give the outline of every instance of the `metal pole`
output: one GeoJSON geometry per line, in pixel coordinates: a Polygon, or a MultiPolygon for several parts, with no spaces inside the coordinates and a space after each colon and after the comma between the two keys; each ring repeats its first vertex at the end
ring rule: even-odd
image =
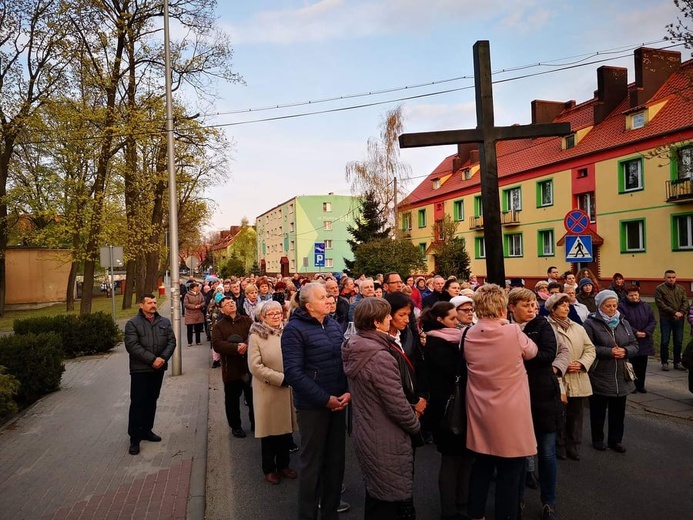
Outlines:
{"type": "Polygon", "coordinates": [[[173,113],[172,102],[169,21],[169,9],[168,0],[164,0],[164,36],[165,60],[166,121],[168,162],[169,200],[169,236],[171,279],[170,302],[173,331],[176,338],[176,346],[172,358],[172,376],[182,375],[182,357],[180,335],[181,322],[180,317],[179,289],[180,278],[178,258],[179,254],[178,221],[178,202],[174,164],[173,113]]]}
{"type": "Polygon", "coordinates": [[[398,184],[396,174],[393,179],[394,194],[393,199],[394,224],[394,235],[396,239],[400,237],[399,231],[397,214],[398,194],[398,184]]]}
{"type": "Polygon", "coordinates": [[[110,283],[111,289],[112,311],[112,316],[115,323],[116,320],[116,314],[115,295],[114,272],[114,260],[113,251],[114,245],[109,245],[110,264],[111,276],[110,283]]]}

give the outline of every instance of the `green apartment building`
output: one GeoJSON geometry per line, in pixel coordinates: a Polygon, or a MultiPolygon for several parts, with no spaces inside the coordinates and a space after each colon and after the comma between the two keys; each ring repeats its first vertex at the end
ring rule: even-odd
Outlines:
{"type": "Polygon", "coordinates": [[[299,195],[280,204],[260,215],[256,219],[257,245],[259,262],[263,274],[280,274],[287,277],[294,273],[309,274],[320,272],[342,272],[345,267],[344,258],[354,258],[346,239],[351,238],[347,230],[347,226],[353,226],[360,207],[359,198],[351,196],[336,195],[330,193],[326,195],[299,195]],[[324,248],[324,266],[316,256],[316,244],[321,244],[324,248]]]}

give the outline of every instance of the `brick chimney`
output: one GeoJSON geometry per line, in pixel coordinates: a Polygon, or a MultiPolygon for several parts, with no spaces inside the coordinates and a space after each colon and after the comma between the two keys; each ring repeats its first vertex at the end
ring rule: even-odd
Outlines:
{"type": "Polygon", "coordinates": [[[594,107],[594,124],[597,125],[603,121],[621,102],[628,95],[627,84],[627,69],[620,67],[602,66],[597,69],[598,88],[595,94],[597,98],[597,102],[594,107]]]}
{"type": "Polygon", "coordinates": [[[565,109],[574,106],[575,102],[561,102],[541,100],[533,100],[531,103],[531,108],[532,124],[539,124],[552,123],[557,116],[565,109]]]}
{"type": "Polygon", "coordinates": [[[657,91],[666,81],[671,75],[679,69],[681,62],[681,56],[680,52],[641,47],[634,51],[635,79],[635,86],[630,93],[630,107],[633,108],[645,104],[657,91]]]}

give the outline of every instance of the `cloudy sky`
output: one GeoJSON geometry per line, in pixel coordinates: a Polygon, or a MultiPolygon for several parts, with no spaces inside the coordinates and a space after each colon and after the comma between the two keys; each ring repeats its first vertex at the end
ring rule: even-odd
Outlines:
{"type": "MultiPolygon", "coordinates": [[[[596,87],[596,68],[605,65],[629,67],[629,81],[633,81],[632,50],[642,44],[665,48],[666,27],[679,13],[671,0],[307,0],[218,0],[219,24],[233,39],[235,71],[242,75],[246,84],[220,85],[216,113],[205,118],[207,124],[221,125],[234,144],[229,181],[207,194],[219,205],[211,222],[211,229],[229,228],[245,216],[253,223],[259,214],[296,195],[326,193],[349,194],[344,167],[350,161],[364,159],[368,137],[378,135],[378,128],[385,112],[403,103],[406,132],[475,127],[472,48],[476,40],[490,40],[493,81],[504,80],[494,86],[496,125],[530,124],[530,102],[535,99],[581,102],[591,98],[596,87]],[[330,112],[261,122],[257,120],[320,112],[330,112]]],[[[402,150],[401,159],[413,168],[409,191],[446,156],[455,152],[455,147],[402,150]]],[[[688,60],[691,52],[676,46],[688,60]]]]}

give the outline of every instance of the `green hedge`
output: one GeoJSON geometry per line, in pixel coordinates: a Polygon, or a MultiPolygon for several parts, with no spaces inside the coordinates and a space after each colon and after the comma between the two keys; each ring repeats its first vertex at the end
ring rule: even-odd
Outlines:
{"type": "Polygon", "coordinates": [[[20,387],[20,383],[14,376],[6,373],[6,367],[0,365],[0,420],[1,420],[14,414],[18,411],[18,407],[14,399],[18,392],[20,387]]]}
{"type": "Polygon", "coordinates": [[[0,338],[0,364],[6,367],[8,372],[18,380],[20,385],[17,395],[17,399],[20,404],[27,405],[33,402],[45,394],[59,389],[62,374],[65,369],[62,359],[61,339],[56,333],[44,333],[40,334],[11,335],[0,338]]]}
{"type": "Polygon", "coordinates": [[[108,351],[115,347],[122,339],[122,333],[113,321],[111,316],[103,312],[98,312],[91,314],[78,316],[69,314],[49,317],[40,317],[14,321],[13,330],[18,335],[46,333],[50,332],[58,334],[61,339],[64,357],[68,358],[99,353],[108,351]]]}

